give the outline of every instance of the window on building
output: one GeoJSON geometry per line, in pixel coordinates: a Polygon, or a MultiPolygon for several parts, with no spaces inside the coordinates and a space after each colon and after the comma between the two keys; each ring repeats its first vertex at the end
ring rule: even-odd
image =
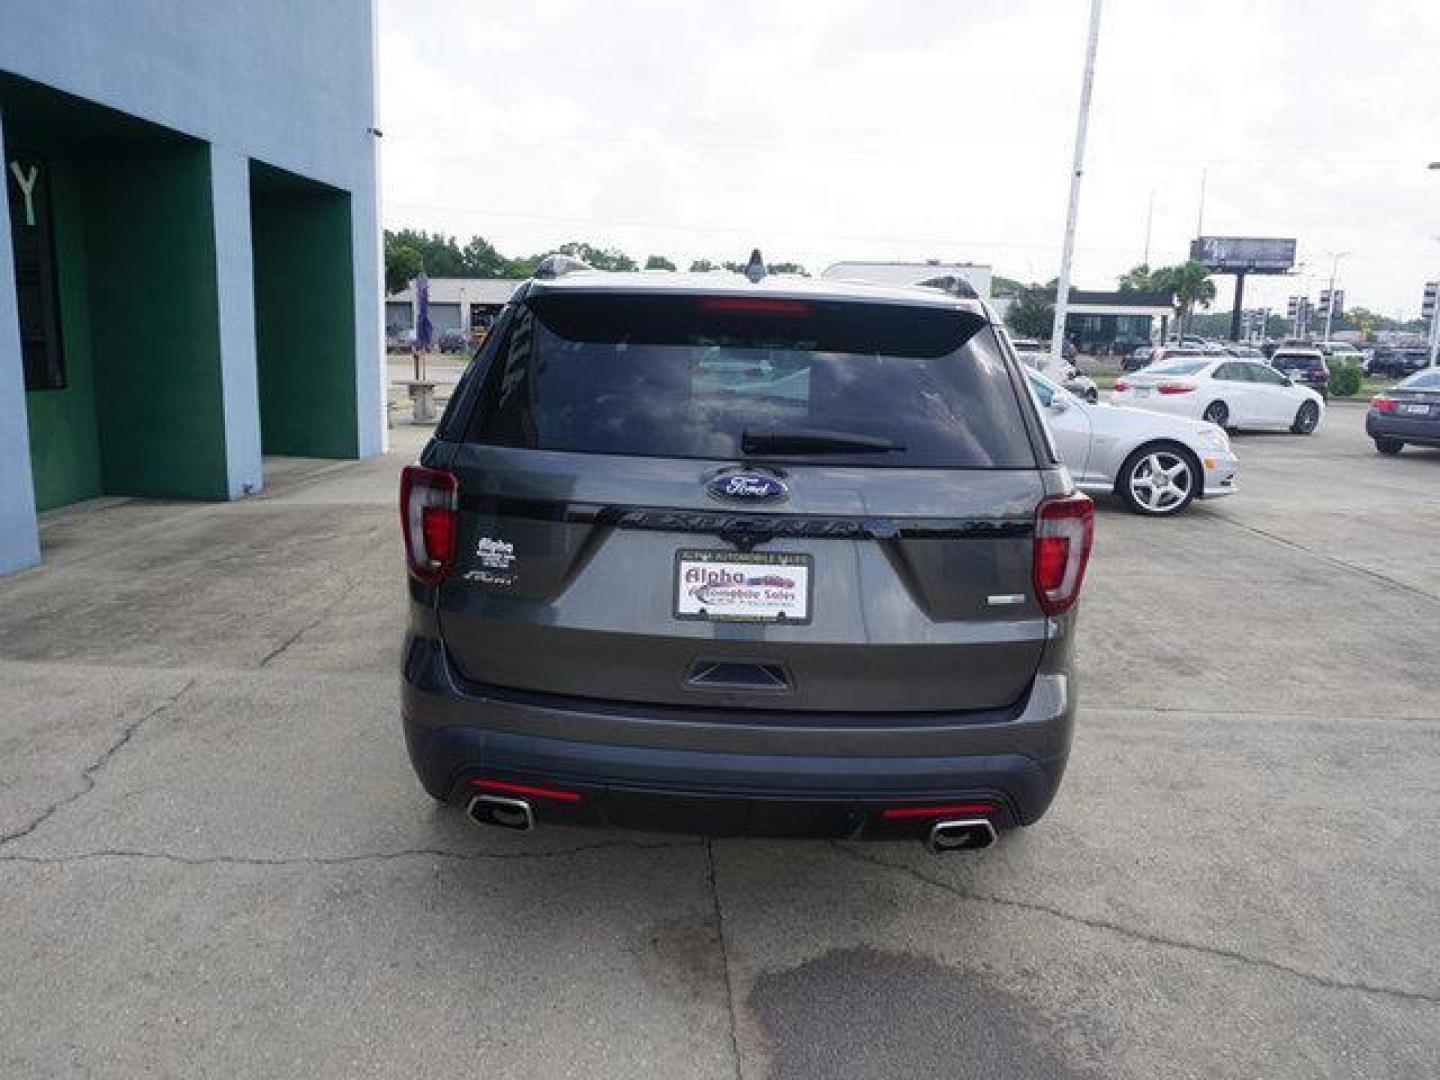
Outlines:
{"type": "Polygon", "coordinates": [[[47,162],[23,151],[13,150],[5,156],[6,187],[15,265],[15,281],[26,390],[57,390],[66,387],[47,162]]]}

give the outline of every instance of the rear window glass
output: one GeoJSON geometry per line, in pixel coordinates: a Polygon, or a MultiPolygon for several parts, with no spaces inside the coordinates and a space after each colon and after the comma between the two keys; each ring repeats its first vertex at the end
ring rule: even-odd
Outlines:
{"type": "Polygon", "coordinates": [[[666,457],[809,461],[897,467],[1034,468],[1036,461],[1021,413],[1019,394],[992,329],[977,315],[948,309],[729,295],[671,296],[568,293],[536,296],[517,312],[516,324],[486,388],[471,436],[480,442],[545,450],[666,457]]]}
{"type": "Polygon", "coordinates": [[[1278,369],[1295,370],[1313,370],[1321,367],[1322,361],[1320,357],[1308,354],[1290,354],[1278,352],[1271,357],[1271,366],[1278,369]]]}
{"type": "Polygon", "coordinates": [[[1440,389],[1440,372],[1424,372],[1407,378],[1399,384],[1400,387],[1411,389],[1440,389]]]}
{"type": "Polygon", "coordinates": [[[1149,368],[1149,373],[1172,375],[1189,375],[1198,372],[1209,364],[1209,360],[1189,360],[1185,361],[1174,361],[1159,363],[1149,368]]]}

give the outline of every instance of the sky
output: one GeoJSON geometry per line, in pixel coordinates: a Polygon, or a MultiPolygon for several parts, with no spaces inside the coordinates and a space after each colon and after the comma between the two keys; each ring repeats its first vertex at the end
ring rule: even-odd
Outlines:
{"type": "MultiPolygon", "coordinates": [[[[743,260],[758,245],[770,261],[797,260],[815,273],[840,260],[970,260],[1020,280],[1047,280],[1058,274],[1088,19],[1087,0],[451,0],[379,0],[379,113],[384,224],[484,236],[508,255],[531,254],[578,239],[644,256],[743,260]]],[[[1294,278],[1250,278],[1245,304],[1282,307],[1289,293],[1318,294],[1336,265],[1348,305],[1414,318],[1425,281],[1440,278],[1440,171],[1426,168],[1440,157],[1440,3],[1435,0],[1105,0],[1072,278],[1080,288],[1114,288],[1116,275],[1144,259],[1148,226],[1152,266],[1183,261],[1198,227],[1203,176],[1205,234],[1295,237],[1303,264],[1294,278]]],[[[1230,308],[1232,279],[1220,277],[1217,310],[1230,308]]]]}

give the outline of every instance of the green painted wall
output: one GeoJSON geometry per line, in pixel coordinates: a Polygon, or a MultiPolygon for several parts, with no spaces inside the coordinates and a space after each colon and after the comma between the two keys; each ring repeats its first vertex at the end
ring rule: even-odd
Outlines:
{"type": "Polygon", "coordinates": [[[49,172],[62,335],[67,386],[61,390],[32,391],[26,394],[32,470],[37,509],[44,510],[103,494],[88,311],[88,297],[82,202],[78,170],[73,159],[46,154],[49,172]]]}
{"type": "Polygon", "coordinates": [[[162,147],[131,147],[83,160],[84,217],[95,391],[104,491],[111,494],[214,499],[227,498],[218,314],[209,148],[205,144],[189,143],[162,147]]]}
{"type": "Polygon", "coordinates": [[[351,209],[348,193],[301,190],[276,171],[257,165],[252,166],[251,214],[258,373],[262,451],[267,454],[346,458],[358,456],[351,209]]]}

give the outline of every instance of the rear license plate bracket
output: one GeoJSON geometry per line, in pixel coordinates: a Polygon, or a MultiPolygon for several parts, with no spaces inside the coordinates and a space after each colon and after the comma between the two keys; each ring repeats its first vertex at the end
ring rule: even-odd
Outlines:
{"type": "Polygon", "coordinates": [[[679,549],[675,555],[673,616],[679,620],[803,625],[811,622],[813,602],[813,557],[807,554],[780,552],[756,552],[742,553],[726,550],[679,549]]]}

